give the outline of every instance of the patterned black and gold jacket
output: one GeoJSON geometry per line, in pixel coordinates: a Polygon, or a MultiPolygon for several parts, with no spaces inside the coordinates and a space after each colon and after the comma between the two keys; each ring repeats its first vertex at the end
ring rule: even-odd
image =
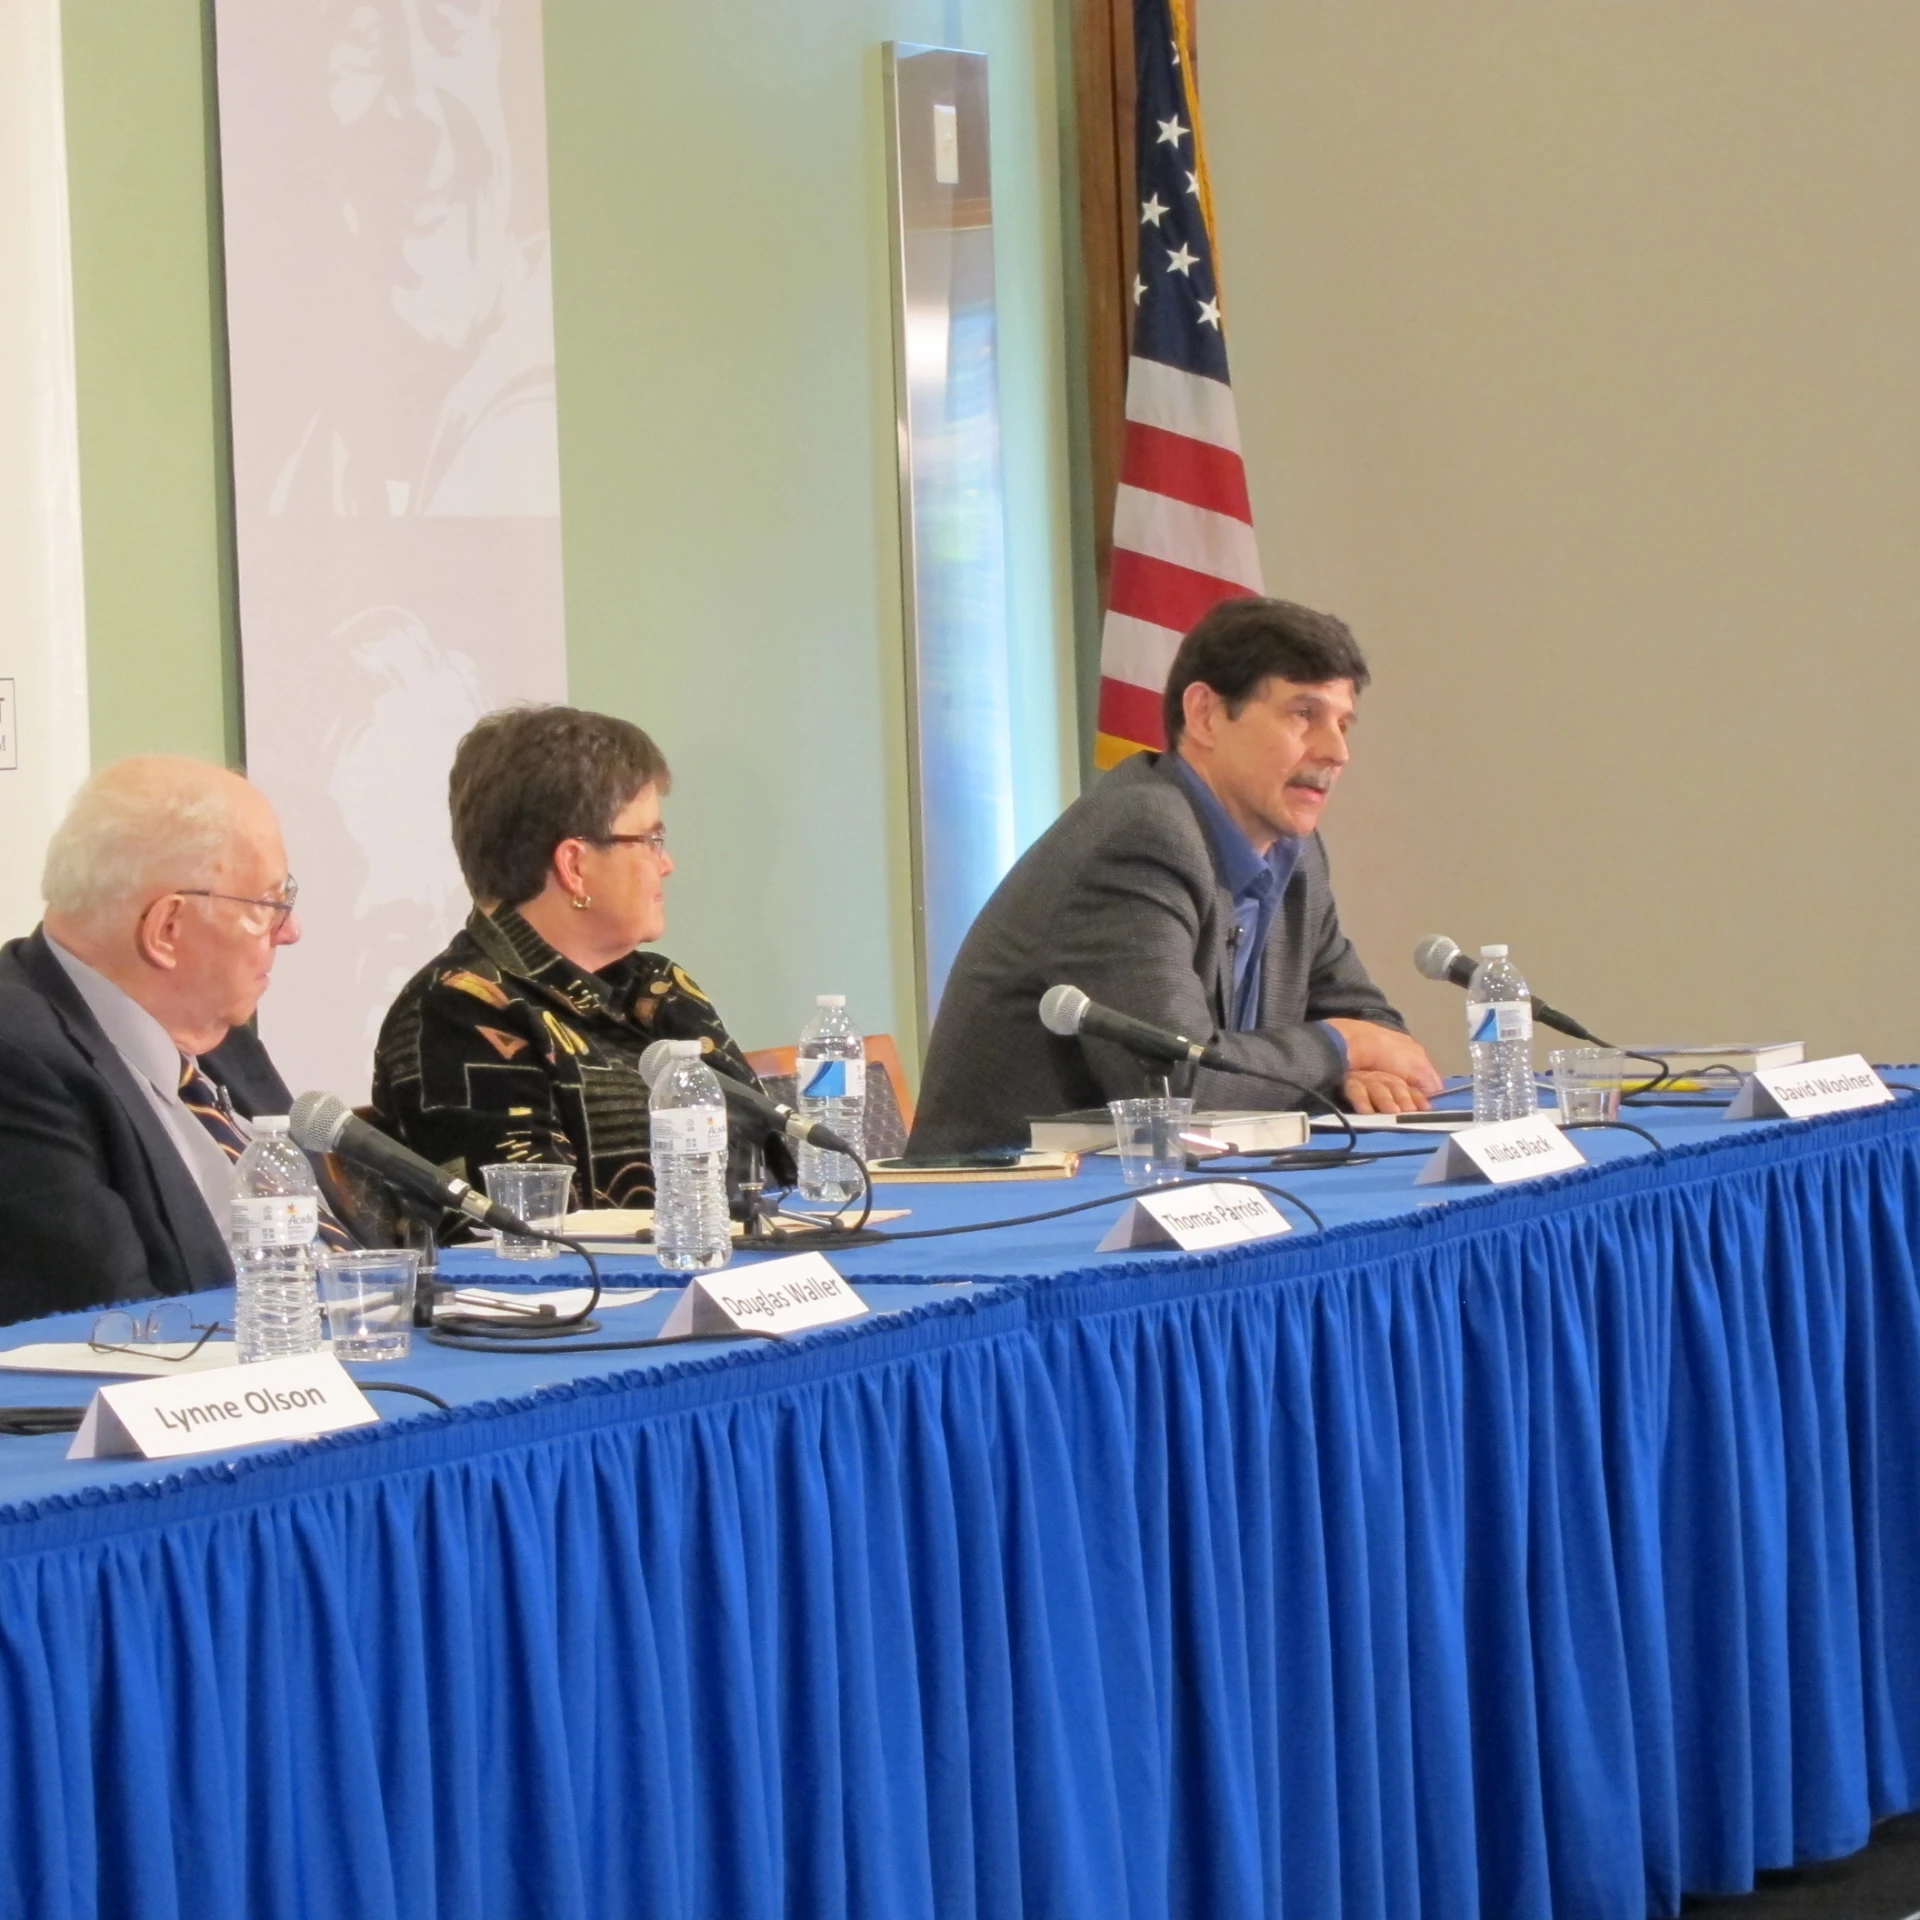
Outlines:
{"type": "MultiPolygon", "coordinates": [[[[659,1038],[699,1040],[709,1066],[751,1085],[759,1084],[707,997],[681,968],[657,953],[637,952],[599,973],[585,973],[549,946],[515,910],[476,911],[446,950],[407,983],[383,1022],[376,1053],[373,1092],[376,1122],[430,1160],[480,1186],[485,1164],[518,1161],[568,1162],[577,1169],[572,1206],[648,1207],[652,1204],[647,1087],[637,1069],[642,1051],[659,1038]]],[[[732,1177],[740,1179],[749,1147],[735,1128],[732,1177]]],[[[790,1180],[790,1164],[776,1142],[771,1174],[790,1180]]]]}

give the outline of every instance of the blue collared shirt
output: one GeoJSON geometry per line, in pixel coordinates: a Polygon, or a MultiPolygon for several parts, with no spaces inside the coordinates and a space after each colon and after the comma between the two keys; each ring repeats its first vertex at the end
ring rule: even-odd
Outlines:
{"type": "Polygon", "coordinates": [[[1195,805],[1196,812],[1214,850],[1233,905],[1236,932],[1231,936],[1234,985],[1232,1023],[1234,1030],[1247,1031],[1258,1026],[1264,949],[1275,913],[1301,856],[1302,842],[1298,836],[1278,836],[1264,856],[1258,852],[1199,773],[1175,751],[1169,756],[1195,805]]]}

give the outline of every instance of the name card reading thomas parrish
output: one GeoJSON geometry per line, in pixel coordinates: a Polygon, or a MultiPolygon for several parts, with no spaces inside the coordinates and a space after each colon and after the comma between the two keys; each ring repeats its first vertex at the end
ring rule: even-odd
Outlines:
{"type": "Polygon", "coordinates": [[[1768,1118],[1799,1119],[1891,1103],[1896,1096],[1862,1056],[1857,1054],[1758,1070],[1745,1079],[1726,1113],[1729,1119],[1768,1118]]]}
{"type": "Polygon", "coordinates": [[[1096,1251],[1174,1247],[1184,1251],[1201,1251],[1265,1239],[1291,1231],[1291,1223],[1274,1207],[1264,1191],[1225,1181],[1139,1194],[1098,1244],[1096,1251]]]}
{"type": "Polygon", "coordinates": [[[1520,1119],[1464,1127],[1450,1135],[1417,1176],[1416,1186],[1455,1180],[1474,1180],[1504,1185],[1586,1165],[1580,1150],[1543,1111],[1520,1119]]]}
{"type": "Polygon", "coordinates": [[[243,1367],[141,1380],[99,1389],[66,1455],[70,1460],[131,1455],[160,1459],[306,1437],[377,1422],[379,1415],[332,1354],[310,1354],[243,1367]]]}

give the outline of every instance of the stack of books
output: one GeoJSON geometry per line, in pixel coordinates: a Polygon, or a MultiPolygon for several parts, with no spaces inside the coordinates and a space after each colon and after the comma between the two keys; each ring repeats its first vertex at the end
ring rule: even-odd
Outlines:
{"type": "MultiPolygon", "coordinates": [[[[1290,1111],[1197,1110],[1185,1132],[1208,1137],[1233,1153],[1265,1153],[1304,1145],[1310,1137],[1306,1113],[1290,1111]]],[[[1087,1152],[1115,1146],[1113,1117],[1102,1107],[1029,1120],[1031,1143],[1036,1152],[1087,1152]]]]}

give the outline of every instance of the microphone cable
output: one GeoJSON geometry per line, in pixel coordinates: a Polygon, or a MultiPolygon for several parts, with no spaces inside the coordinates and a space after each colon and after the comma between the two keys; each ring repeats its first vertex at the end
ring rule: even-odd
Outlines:
{"type": "MultiPolygon", "coordinates": [[[[1215,1185],[1231,1185],[1251,1188],[1290,1204],[1319,1230],[1325,1231],[1325,1221],[1313,1207],[1289,1190],[1240,1175],[1228,1175],[1218,1180],[1186,1179],[1146,1189],[1128,1189],[1032,1214],[930,1228],[902,1230],[873,1229],[869,1232],[883,1243],[941,1238],[1047,1222],[1137,1198],[1141,1192],[1167,1193],[1215,1185]]],[[[750,1329],[732,1329],[721,1332],[655,1336],[621,1340],[583,1340],[557,1344],[539,1340],[520,1344],[509,1338],[476,1342],[428,1330],[427,1337],[434,1345],[499,1353],[554,1354],[635,1351],[674,1345],[757,1339],[778,1342],[784,1336],[750,1329]]],[[[896,1284],[900,1282],[871,1281],[866,1284],[896,1284]]]]}
{"type": "Polygon", "coordinates": [[[590,1318],[602,1295],[602,1278],[598,1263],[584,1241],[564,1234],[532,1227],[530,1237],[550,1241],[580,1255],[590,1274],[589,1298],[580,1308],[565,1315],[542,1313],[536,1305],[522,1317],[504,1320],[472,1313],[433,1314],[427,1331],[436,1344],[486,1347],[497,1342],[514,1341],[535,1343],[529,1350],[537,1350],[538,1344],[570,1333],[596,1331],[598,1324],[590,1318]],[[440,1331],[456,1338],[436,1339],[440,1331]]]}
{"type": "MultiPolygon", "coordinates": [[[[22,1406],[0,1407],[0,1437],[33,1437],[78,1431],[88,1409],[84,1404],[61,1406],[22,1406]]],[[[363,1393],[381,1392],[402,1394],[422,1400],[443,1411],[452,1411],[451,1403],[425,1388],[398,1382],[354,1379],[353,1384],[363,1393]]]]}
{"type": "Polygon", "coordinates": [[[987,1221],[958,1223],[939,1227],[897,1230],[884,1228],[874,1230],[885,1243],[946,1237],[1045,1222],[1110,1205],[1118,1201],[1132,1201],[1144,1193],[1164,1193],[1213,1185],[1246,1186],[1286,1201],[1309,1219],[1317,1230],[1326,1230],[1322,1217],[1306,1202],[1286,1189],[1262,1183],[1243,1174],[1228,1174],[1217,1180],[1190,1178],[1158,1184],[1149,1188],[1131,1188],[1031,1214],[987,1221]]]}
{"type": "Polygon", "coordinates": [[[1648,1142],[1657,1152],[1664,1153],[1667,1145],[1646,1129],[1628,1121],[1596,1119],[1555,1123],[1563,1133],[1580,1130],[1617,1130],[1629,1132],[1648,1142]]]}
{"type": "Polygon", "coordinates": [[[87,1410],[84,1406],[20,1406],[0,1407],[0,1437],[32,1437],[77,1431],[87,1410]]]}

